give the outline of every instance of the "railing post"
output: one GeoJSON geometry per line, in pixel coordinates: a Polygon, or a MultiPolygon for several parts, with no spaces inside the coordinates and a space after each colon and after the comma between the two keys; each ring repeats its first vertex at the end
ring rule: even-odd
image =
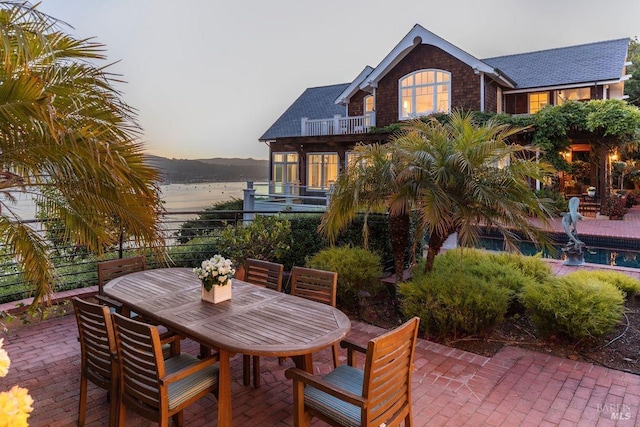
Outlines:
{"type": "MultiPolygon", "coordinates": [[[[255,191],[256,191],[253,187],[253,182],[248,180],[247,184],[247,188],[242,190],[244,194],[243,203],[243,211],[255,211],[255,191]]],[[[255,215],[254,213],[245,212],[243,215],[243,222],[247,223],[253,221],[255,215]]]]}
{"type": "Polygon", "coordinates": [[[301,120],[301,136],[307,136],[308,132],[307,131],[307,125],[308,117],[302,117],[301,120]]]}
{"type": "Polygon", "coordinates": [[[341,115],[339,114],[335,114],[333,120],[333,132],[330,134],[342,134],[343,132],[341,128],[340,127],[340,121],[341,115]]]}

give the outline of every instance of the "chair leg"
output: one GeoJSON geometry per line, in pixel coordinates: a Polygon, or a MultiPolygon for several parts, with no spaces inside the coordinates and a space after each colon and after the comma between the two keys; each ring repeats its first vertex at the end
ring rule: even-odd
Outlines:
{"type": "Polygon", "coordinates": [[[78,426],[83,427],[85,423],[86,410],[87,392],[87,380],[85,376],[81,374],[80,389],[80,394],[78,414],[78,426]]]}
{"type": "Polygon", "coordinates": [[[109,401],[109,427],[116,427],[118,420],[118,412],[119,408],[118,401],[118,386],[119,386],[117,378],[112,378],[112,381],[110,389],[108,393],[109,401]]]}
{"type": "Polygon", "coordinates": [[[259,389],[261,380],[260,379],[260,360],[259,356],[253,356],[253,377],[254,387],[259,389]]]}
{"type": "Polygon", "coordinates": [[[181,427],[185,426],[184,425],[184,416],[183,411],[180,411],[172,416],[173,420],[176,426],[181,427]]]}
{"type": "Polygon", "coordinates": [[[405,427],[413,427],[413,420],[411,408],[409,408],[409,411],[405,418],[405,427]]]}
{"type": "Polygon", "coordinates": [[[311,416],[305,411],[304,398],[304,382],[293,380],[293,415],[294,427],[309,427],[311,424],[311,416]]]}
{"type": "Polygon", "coordinates": [[[247,355],[243,355],[243,385],[245,386],[249,386],[250,384],[250,374],[251,356],[247,355]]]}
{"type": "Polygon", "coordinates": [[[338,344],[334,344],[332,347],[333,357],[334,369],[338,367],[339,365],[339,361],[338,344]]]}

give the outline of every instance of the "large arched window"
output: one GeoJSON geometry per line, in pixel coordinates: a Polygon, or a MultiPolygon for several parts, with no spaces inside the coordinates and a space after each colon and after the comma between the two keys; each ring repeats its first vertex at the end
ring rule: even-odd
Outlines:
{"type": "Polygon", "coordinates": [[[449,72],[440,70],[419,70],[405,76],[399,80],[399,119],[401,120],[430,114],[436,112],[450,112],[451,106],[451,80],[449,72]]]}

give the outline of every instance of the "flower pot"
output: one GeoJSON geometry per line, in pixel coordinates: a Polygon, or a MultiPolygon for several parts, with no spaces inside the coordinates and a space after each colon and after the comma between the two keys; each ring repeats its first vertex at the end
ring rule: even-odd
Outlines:
{"type": "Polygon", "coordinates": [[[232,291],[231,278],[228,284],[223,286],[213,285],[210,291],[206,291],[205,286],[201,287],[201,299],[208,302],[217,303],[231,299],[232,291]]]}
{"type": "Polygon", "coordinates": [[[594,198],[596,194],[596,190],[595,189],[593,190],[588,189],[587,191],[587,195],[590,197],[594,198]]]}

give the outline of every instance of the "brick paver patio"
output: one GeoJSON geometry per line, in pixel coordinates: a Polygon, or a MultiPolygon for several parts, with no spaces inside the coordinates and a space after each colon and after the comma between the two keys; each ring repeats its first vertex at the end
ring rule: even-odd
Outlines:
{"type": "MultiPolygon", "coordinates": [[[[513,347],[506,347],[490,358],[450,348],[420,339],[417,347],[413,383],[413,406],[415,426],[625,426],[640,425],[640,376],[513,347]]],[[[79,385],[80,352],[75,321],[72,314],[29,325],[10,325],[11,333],[4,337],[4,346],[12,360],[8,376],[0,380],[0,390],[5,390],[16,384],[28,388],[35,401],[30,426],[76,426],[79,385]]],[[[262,358],[262,388],[243,387],[241,356],[232,359],[234,426],[292,426],[291,384],[284,376],[284,370],[292,365],[290,360],[279,366],[277,359],[262,358]]],[[[579,234],[604,234],[640,238],[640,209],[636,207],[622,222],[587,219],[579,224],[579,234]]],[[[217,403],[213,396],[208,396],[192,407],[185,413],[185,423],[189,426],[216,425],[217,403]]],[[[108,408],[105,392],[90,384],[87,426],[107,426],[108,408]]],[[[385,330],[360,322],[354,322],[349,338],[362,343],[385,330]]],[[[330,350],[326,350],[314,356],[316,373],[328,372],[332,367],[330,350]]],[[[602,266],[566,267],[560,262],[553,262],[554,270],[559,274],[578,268],[602,268],[602,266]]],[[[145,426],[153,424],[129,414],[126,426],[145,426]]],[[[186,341],[182,350],[197,353],[197,343],[186,341]]],[[[629,271],[638,277],[639,271],[629,271]]],[[[317,421],[313,425],[324,425],[317,421]]]]}

